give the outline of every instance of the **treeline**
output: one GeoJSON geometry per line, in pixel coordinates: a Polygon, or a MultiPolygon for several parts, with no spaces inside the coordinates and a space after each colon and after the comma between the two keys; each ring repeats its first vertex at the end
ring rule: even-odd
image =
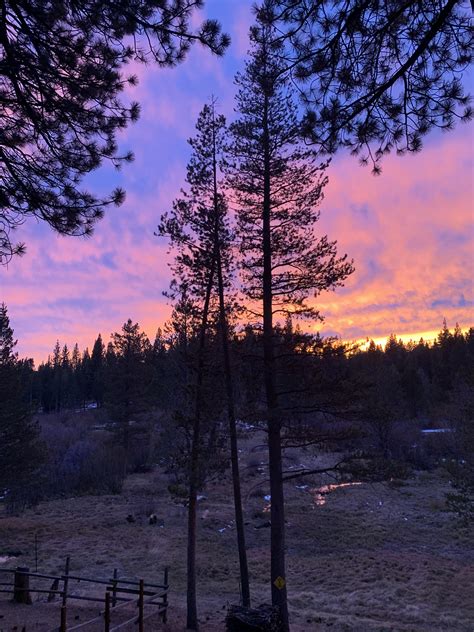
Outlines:
{"type": "Polygon", "coordinates": [[[156,381],[161,372],[161,364],[163,360],[164,348],[160,332],[152,345],[144,333],[140,331],[140,326],[129,321],[123,327],[120,333],[113,333],[112,338],[105,346],[100,333],[92,346],[92,352],[87,348],[81,352],[76,342],[71,353],[67,344],[62,345],[57,341],[51,355],[30,376],[29,384],[31,401],[38,412],[49,413],[72,409],[99,408],[103,407],[106,395],[108,404],[113,405],[113,400],[122,401],[122,396],[131,399],[136,406],[142,398],[158,403],[159,399],[156,381]],[[125,386],[125,390],[117,388],[117,384],[125,386]]]}
{"type": "MultiPolygon", "coordinates": [[[[129,319],[106,345],[100,334],[88,352],[56,343],[51,356],[35,370],[32,360],[20,360],[14,352],[15,342],[5,306],[0,313],[2,398],[0,404],[3,463],[11,463],[11,470],[3,468],[0,487],[12,490],[10,501],[14,509],[42,498],[66,494],[119,491],[126,473],[152,466],[160,459],[170,473],[170,490],[184,496],[189,483],[199,356],[199,329],[193,326],[192,304],[180,300],[170,320],[151,343],[138,324],[129,319]],[[95,423],[109,432],[90,434],[95,423]]],[[[392,467],[391,475],[397,475],[400,464],[429,467],[451,451],[452,457],[468,458],[473,446],[474,327],[463,333],[458,325],[451,332],[445,322],[435,341],[404,342],[392,334],[383,348],[370,341],[365,347],[304,332],[289,319],[274,329],[276,379],[282,413],[282,449],[313,445],[319,450],[336,450],[347,456],[347,466],[339,475],[384,477],[392,467]],[[457,430],[429,452],[429,444],[412,449],[419,441],[420,428],[440,427],[457,430]],[[377,461],[377,467],[370,472],[358,472],[354,454],[377,461]]],[[[229,468],[229,433],[225,375],[218,332],[209,331],[200,381],[201,417],[197,487],[204,490],[207,478],[229,468]]],[[[247,325],[243,330],[230,332],[229,346],[234,382],[234,414],[241,423],[265,430],[263,342],[262,332],[247,325]]]]}
{"type": "MultiPolygon", "coordinates": [[[[366,400],[366,412],[371,406],[386,414],[390,410],[397,419],[414,419],[439,415],[440,405],[448,403],[463,390],[468,390],[472,384],[474,360],[474,328],[463,333],[457,324],[452,332],[445,322],[436,339],[432,341],[404,342],[392,333],[383,348],[372,340],[363,349],[353,344],[343,344],[340,340],[304,333],[289,322],[275,331],[275,336],[286,354],[308,354],[315,372],[319,373],[326,363],[347,370],[346,377],[354,388],[353,398],[366,400]]],[[[179,338],[169,324],[164,331],[158,330],[153,344],[141,330],[139,324],[129,320],[119,333],[114,333],[106,346],[100,333],[92,346],[92,352],[87,348],[81,353],[76,343],[71,353],[67,344],[62,346],[57,342],[50,357],[35,370],[32,361],[21,361],[21,374],[26,400],[38,412],[49,413],[64,410],[103,407],[105,401],[110,410],[120,416],[119,410],[124,406],[132,408],[135,413],[150,407],[169,408],[176,398],[181,350],[179,338]]],[[[263,377],[259,368],[262,349],[261,334],[249,327],[231,339],[232,354],[238,378],[239,410],[241,416],[247,415],[261,394],[263,377]]],[[[288,374],[279,376],[282,382],[302,382],[295,365],[289,363],[287,356],[288,374]]],[[[300,363],[306,373],[308,362],[300,363]]],[[[348,409],[350,397],[346,393],[346,404],[348,409]]],[[[324,381],[318,387],[324,391],[324,381]]],[[[191,343],[187,340],[188,352],[191,343]]]]}

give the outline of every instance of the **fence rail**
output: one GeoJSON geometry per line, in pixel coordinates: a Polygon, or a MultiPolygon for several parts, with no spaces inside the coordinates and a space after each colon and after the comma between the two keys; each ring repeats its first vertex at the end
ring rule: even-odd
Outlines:
{"type": "Polygon", "coordinates": [[[118,570],[114,569],[113,577],[108,579],[85,577],[69,574],[70,560],[69,556],[66,560],[64,573],[59,575],[30,572],[27,567],[7,568],[0,568],[0,574],[13,574],[13,582],[0,582],[0,593],[13,594],[13,600],[19,603],[32,604],[31,593],[48,594],[48,601],[53,601],[57,596],[61,599],[60,618],[59,627],[55,627],[49,632],[71,632],[80,630],[103,621],[103,632],[115,632],[134,622],[138,625],[138,632],[145,632],[144,622],[154,614],[161,617],[163,623],[167,623],[169,586],[168,579],[168,567],[164,569],[162,584],[149,582],[142,579],[136,580],[118,577],[118,570]],[[67,613],[69,600],[78,600],[98,602],[104,604],[104,608],[100,612],[99,616],[68,628],[67,613]],[[104,596],[88,595],[77,595],[70,587],[70,582],[95,584],[105,591],[104,596]],[[131,618],[113,625],[112,620],[117,611],[126,605],[133,606],[136,610],[131,618]],[[51,588],[39,588],[30,586],[30,579],[39,580],[53,580],[51,588]],[[145,606],[153,606],[153,611],[145,614],[145,606]],[[62,588],[58,587],[62,582],[62,588]]]}

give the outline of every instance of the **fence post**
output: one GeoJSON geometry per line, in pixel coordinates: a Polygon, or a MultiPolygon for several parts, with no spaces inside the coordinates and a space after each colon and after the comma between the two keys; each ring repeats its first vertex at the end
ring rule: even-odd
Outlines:
{"type": "Polygon", "coordinates": [[[62,604],[61,609],[60,632],[67,632],[67,606],[62,604]]]}
{"type": "Polygon", "coordinates": [[[36,532],[35,534],[35,571],[37,574],[38,570],[38,536],[36,532]]]}
{"type": "Polygon", "coordinates": [[[165,624],[167,623],[167,619],[168,597],[168,587],[169,589],[168,580],[168,567],[165,567],[164,572],[164,581],[163,581],[165,593],[164,592],[163,603],[164,608],[162,618],[163,623],[165,624]]]}
{"type": "Polygon", "coordinates": [[[144,616],[143,618],[144,610],[144,581],[142,578],[139,582],[139,589],[138,608],[139,612],[138,617],[138,632],[144,632],[144,616]]]}
{"type": "Polygon", "coordinates": [[[62,606],[66,608],[67,601],[68,579],[70,563],[70,558],[71,557],[67,556],[66,560],[64,576],[64,581],[62,599],[62,606]]]}
{"type": "Polygon", "coordinates": [[[114,567],[112,586],[113,586],[112,599],[112,607],[116,607],[117,595],[117,587],[118,569],[114,567]]]}
{"type": "Polygon", "coordinates": [[[104,632],[110,632],[110,621],[111,623],[110,614],[110,593],[107,591],[105,594],[105,600],[104,621],[104,632]]]}
{"type": "Polygon", "coordinates": [[[54,600],[56,596],[56,592],[54,591],[58,591],[59,587],[59,578],[57,578],[53,580],[53,581],[50,588],[50,592],[47,599],[48,603],[54,601],[54,600]]]}
{"type": "Polygon", "coordinates": [[[17,567],[14,574],[14,586],[13,601],[17,603],[29,604],[33,603],[31,597],[29,590],[29,567],[17,567]]]}

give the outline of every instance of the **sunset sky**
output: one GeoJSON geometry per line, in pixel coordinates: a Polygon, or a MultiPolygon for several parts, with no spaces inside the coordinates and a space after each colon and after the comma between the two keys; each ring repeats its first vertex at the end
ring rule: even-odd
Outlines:
{"type": "MultiPolygon", "coordinates": [[[[17,231],[16,238],[27,243],[27,255],[13,260],[7,269],[0,269],[0,299],[6,302],[21,356],[34,357],[36,362],[46,359],[57,339],[71,348],[77,340],[81,349],[92,344],[99,331],[105,341],[129,318],[138,321],[152,339],[171,311],[162,293],[170,281],[166,241],[153,235],[161,213],[169,209],[183,184],[189,153],[187,138],[192,136],[196,118],[204,103],[214,94],[218,99],[220,111],[233,120],[234,73],[242,68],[248,46],[248,28],[251,22],[250,2],[238,0],[207,0],[205,15],[219,18],[225,31],[232,35],[232,45],[223,59],[216,58],[202,48],[194,47],[185,63],[170,71],[142,65],[133,69],[139,76],[139,86],[128,90],[126,97],[140,102],[143,116],[120,137],[121,148],[134,150],[136,160],[119,174],[106,165],[86,180],[92,191],[105,194],[119,184],[127,190],[127,200],[121,207],[110,209],[90,239],[58,237],[49,228],[30,219],[17,231]]],[[[433,336],[441,327],[444,317],[452,328],[457,321],[465,328],[473,324],[473,124],[460,126],[453,133],[430,135],[421,154],[385,159],[382,176],[376,178],[347,154],[336,155],[328,171],[329,183],[325,193],[318,230],[339,241],[339,251],[354,259],[356,271],[341,290],[319,297],[318,305],[327,319],[313,328],[348,339],[381,338],[392,332],[414,338],[433,336]]]]}

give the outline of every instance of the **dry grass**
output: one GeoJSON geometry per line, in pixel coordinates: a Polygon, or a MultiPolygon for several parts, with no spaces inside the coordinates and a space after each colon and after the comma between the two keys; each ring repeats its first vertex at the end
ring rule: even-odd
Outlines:
{"type": "MultiPolygon", "coordinates": [[[[363,485],[330,493],[324,506],[315,508],[309,491],[295,488],[301,481],[287,487],[287,514],[288,584],[293,631],[355,631],[470,632],[474,631],[474,551],[471,534],[458,527],[453,516],[443,511],[443,497],[448,485],[438,473],[424,474],[399,487],[386,484],[363,485]]],[[[156,620],[148,630],[184,631],[186,524],[186,507],[170,498],[164,473],[130,476],[121,496],[85,497],[48,502],[18,517],[3,517],[0,521],[0,552],[17,549],[23,552],[17,563],[34,567],[34,535],[39,535],[39,570],[55,572],[62,569],[66,555],[70,555],[73,572],[107,577],[115,566],[121,575],[160,580],[163,566],[170,565],[171,596],[170,623],[163,629],[156,620]],[[151,507],[165,526],[149,525],[144,513],[151,507]],[[136,522],[130,525],[125,519],[130,512],[136,515],[136,522]]],[[[206,492],[208,499],[200,504],[198,570],[201,628],[205,632],[222,632],[226,604],[238,601],[238,569],[229,478],[210,485],[206,492]]],[[[244,482],[248,521],[247,537],[254,603],[269,601],[269,529],[256,529],[265,501],[258,493],[247,494],[259,479],[247,473],[244,482]]],[[[37,603],[29,607],[16,607],[0,599],[0,630],[9,631],[28,622],[27,630],[43,631],[58,623],[57,605],[37,603]]],[[[77,608],[70,615],[83,621],[96,609],[77,608]]],[[[251,445],[243,443],[242,462],[247,462],[251,445]]],[[[305,454],[303,463],[312,460],[305,454]]],[[[263,482],[266,474],[257,474],[263,482]]]]}

